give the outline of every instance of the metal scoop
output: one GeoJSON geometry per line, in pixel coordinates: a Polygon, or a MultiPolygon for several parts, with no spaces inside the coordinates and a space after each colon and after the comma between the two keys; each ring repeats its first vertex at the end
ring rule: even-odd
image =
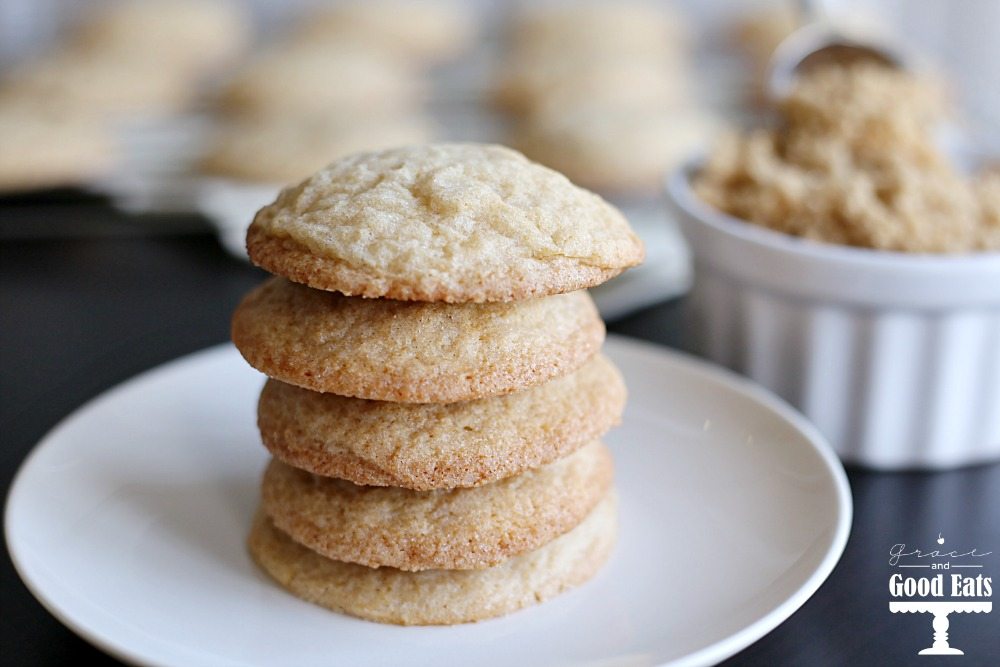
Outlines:
{"type": "Polygon", "coordinates": [[[815,0],[799,0],[798,5],[802,26],[782,41],[773,54],[770,62],[767,79],[767,93],[773,101],[784,99],[790,92],[798,75],[810,68],[830,63],[847,64],[863,61],[872,62],[908,70],[912,64],[909,57],[899,48],[882,38],[842,26],[831,24],[824,16],[815,0]]]}

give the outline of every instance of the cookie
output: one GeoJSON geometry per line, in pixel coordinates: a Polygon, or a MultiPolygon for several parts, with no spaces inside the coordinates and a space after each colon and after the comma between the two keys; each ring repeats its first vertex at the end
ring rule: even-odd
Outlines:
{"type": "Polygon", "coordinates": [[[672,107],[690,100],[690,91],[682,64],[676,61],[663,61],[623,56],[575,56],[564,54],[539,59],[535,54],[516,58],[504,67],[496,85],[494,100],[498,105],[511,111],[529,113],[546,106],[570,112],[579,107],[597,106],[608,109],[629,109],[660,110],[672,107]]]}
{"type": "Polygon", "coordinates": [[[512,558],[497,566],[482,570],[407,572],[392,568],[372,568],[328,559],[300,545],[276,528],[262,511],[256,516],[248,541],[249,552],[260,567],[294,595],[332,610],[379,622],[406,625],[447,625],[472,622],[503,615],[549,599],[592,578],[611,555],[617,531],[616,500],[612,492],[574,529],[534,551],[512,558]]]}
{"type": "Polygon", "coordinates": [[[234,343],[251,366],[273,378],[311,390],[368,399],[417,403],[447,403],[509,393],[572,372],[597,352],[604,339],[604,326],[590,297],[583,291],[517,302],[456,305],[355,298],[305,287],[281,278],[272,278],[247,296],[234,313],[231,332],[234,343]]]}
{"type": "Polygon", "coordinates": [[[13,192],[86,183],[106,174],[113,166],[117,148],[108,128],[98,119],[88,114],[80,114],[57,107],[0,97],[0,192],[13,192]]]}
{"type": "Polygon", "coordinates": [[[415,2],[396,0],[356,0],[321,9],[309,14],[296,34],[296,38],[303,40],[337,41],[356,40],[407,59],[414,59],[431,63],[452,58],[470,46],[475,34],[473,18],[460,3],[438,0],[415,2]]]}
{"type": "Polygon", "coordinates": [[[613,467],[610,451],[596,440],[572,454],[542,467],[481,487],[422,491],[385,487],[361,486],[336,478],[320,477],[272,459],[264,475],[262,487],[263,508],[278,528],[296,541],[328,558],[374,567],[387,566],[410,571],[434,569],[479,569],[494,566],[512,557],[537,548],[577,526],[611,486],[613,467]]]}
{"type": "Polygon", "coordinates": [[[392,56],[353,44],[332,44],[298,43],[279,46],[265,52],[239,70],[223,88],[220,97],[221,107],[232,113],[245,115],[296,116],[330,113],[349,113],[362,114],[398,112],[413,109],[426,95],[426,82],[412,69],[392,56]]]}
{"type": "Polygon", "coordinates": [[[251,22],[240,3],[223,0],[145,0],[141,2],[128,1],[106,2],[84,16],[71,32],[69,39],[77,48],[109,54],[124,60],[147,60],[161,67],[178,67],[193,74],[214,70],[231,62],[250,44],[251,22]]]}
{"type": "Polygon", "coordinates": [[[620,422],[626,395],[623,379],[610,361],[598,354],[573,373],[511,394],[457,403],[414,404],[364,400],[308,391],[274,380],[267,381],[258,403],[258,423],[264,444],[274,456],[297,468],[366,485],[401,487],[418,490],[479,486],[543,465],[571,453],[620,422]]]}
{"type": "Polygon", "coordinates": [[[584,54],[626,55],[651,59],[667,59],[675,56],[689,41],[688,29],[682,17],[672,13],[660,3],[632,0],[620,2],[534,3],[516,17],[511,32],[511,46],[516,53],[551,57],[572,54],[576,56],[584,54]]]}
{"type": "Polygon", "coordinates": [[[429,122],[417,115],[329,113],[309,116],[302,115],[232,119],[223,124],[212,140],[200,164],[201,172],[243,181],[284,184],[297,182],[339,157],[360,151],[427,142],[432,133],[429,122]]]}
{"type": "Polygon", "coordinates": [[[337,161],[296,186],[284,190],[275,202],[259,211],[248,233],[247,246],[252,261],[267,270],[316,288],[352,295],[408,300],[458,302],[507,301],[571,291],[599,284],[643,260],[644,248],[621,214],[598,196],[574,186],[563,175],[527,160],[518,152],[499,146],[475,144],[434,144],[350,156],[337,161]]]}
{"type": "Polygon", "coordinates": [[[561,172],[580,185],[617,196],[654,196],[661,190],[667,173],[710,145],[717,123],[702,113],[679,111],[620,109],[591,105],[569,109],[553,108],[534,114],[520,124],[513,143],[528,156],[561,172]]]}
{"type": "Polygon", "coordinates": [[[163,67],[154,62],[142,59],[132,60],[122,58],[112,53],[84,52],[77,49],[61,49],[16,65],[5,79],[3,95],[32,100],[38,104],[76,113],[117,117],[129,114],[157,115],[175,112],[183,108],[191,101],[194,91],[188,76],[174,68],[163,67]]]}
{"type": "Polygon", "coordinates": [[[765,69],[776,48],[804,22],[796,6],[782,4],[750,11],[736,18],[730,28],[730,36],[735,46],[739,48],[751,59],[754,66],[761,70],[765,69]]]}

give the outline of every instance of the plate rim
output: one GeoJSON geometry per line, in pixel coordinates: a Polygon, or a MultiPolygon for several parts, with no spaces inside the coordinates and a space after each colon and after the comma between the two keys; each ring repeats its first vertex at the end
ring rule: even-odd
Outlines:
{"type": "MultiPolygon", "coordinates": [[[[603,352],[609,346],[635,353],[666,357],[668,361],[708,379],[724,384],[774,413],[794,427],[807,441],[819,458],[823,471],[831,481],[836,497],[836,525],[822,557],[810,575],[775,608],[739,630],[707,646],[673,660],[657,663],[663,667],[689,667],[715,664],[732,656],[766,636],[805,604],[829,577],[845,552],[853,520],[853,498],[845,469],[829,443],[808,419],[780,397],[738,373],[685,352],[643,339],[612,333],[607,336],[603,352]]],[[[10,527],[15,497],[24,482],[24,473],[42,449],[80,415],[149,378],[224,352],[233,352],[232,342],[224,342],[186,354],[142,371],[98,393],[61,418],[38,440],[18,467],[4,501],[4,540],[15,571],[23,584],[46,611],[73,633],[120,661],[134,665],[157,665],[164,664],[114,644],[113,640],[91,630],[47,597],[27,574],[13,541],[10,527]]]]}
{"type": "Polygon", "coordinates": [[[815,425],[789,403],[769,390],[734,371],[686,352],[641,339],[611,334],[607,338],[615,340],[615,345],[665,352],[673,361],[686,368],[723,382],[772,411],[800,431],[820,458],[824,472],[830,476],[837,498],[836,509],[837,515],[836,526],[822,558],[810,576],[786,599],[764,616],[727,637],[676,660],[660,663],[657,667],[690,667],[716,664],[748,647],[774,630],[805,604],[826,581],[840,560],[846,548],[853,522],[853,496],[844,466],[830,444],[815,425]]]}

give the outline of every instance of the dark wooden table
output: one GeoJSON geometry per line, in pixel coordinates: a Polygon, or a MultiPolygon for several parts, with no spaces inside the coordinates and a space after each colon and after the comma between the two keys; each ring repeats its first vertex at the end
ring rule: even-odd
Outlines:
{"type": "MultiPolygon", "coordinates": [[[[199,218],[138,219],[115,213],[101,201],[66,195],[0,201],[0,438],[0,482],[5,497],[18,466],[36,442],[61,418],[103,390],[139,372],[189,352],[227,340],[229,316],[241,296],[265,275],[226,255],[199,218]]],[[[1000,665],[1000,613],[952,616],[951,644],[966,649],[967,656],[955,658],[916,657],[915,652],[927,645],[930,635],[930,616],[888,613],[888,551],[895,542],[921,542],[943,530],[953,542],[995,551],[988,563],[994,575],[994,588],[1000,587],[1000,464],[940,473],[881,474],[849,470],[855,503],[855,521],[846,553],[826,584],[788,621],[725,665],[762,665],[1000,665]]],[[[50,616],[24,587],[14,571],[5,547],[0,572],[0,662],[4,665],[61,665],[87,658],[98,665],[119,663],[88,645],[50,616]]],[[[676,303],[664,303],[609,324],[609,330],[676,346],[685,326],[676,303]]],[[[442,656],[442,664],[462,664],[461,656],[442,656]]]]}

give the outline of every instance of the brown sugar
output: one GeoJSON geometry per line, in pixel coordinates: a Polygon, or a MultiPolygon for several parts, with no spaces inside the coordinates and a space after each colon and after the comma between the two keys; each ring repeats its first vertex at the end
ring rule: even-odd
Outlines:
{"type": "Polygon", "coordinates": [[[703,200],[729,214],[770,229],[823,242],[903,252],[948,253],[1000,250],[1000,172],[989,172],[972,179],[956,169],[935,142],[932,128],[946,113],[945,97],[934,81],[877,65],[827,66],[804,75],[779,110],[780,121],[776,129],[758,129],[742,135],[729,135],[720,142],[695,180],[694,189],[703,200]]]}

